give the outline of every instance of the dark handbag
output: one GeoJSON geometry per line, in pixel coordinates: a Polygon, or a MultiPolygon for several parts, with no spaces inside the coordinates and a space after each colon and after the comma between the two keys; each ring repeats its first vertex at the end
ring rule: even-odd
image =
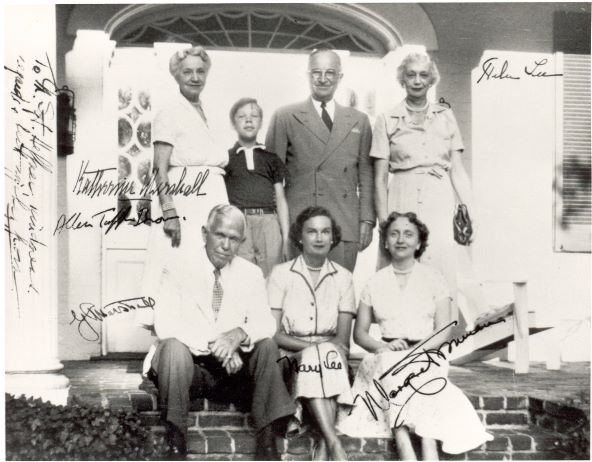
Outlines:
{"type": "Polygon", "coordinates": [[[471,220],[467,208],[465,204],[457,204],[453,219],[453,226],[454,238],[457,243],[464,246],[468,246],[470,244],[473,231],[471,220]]]}

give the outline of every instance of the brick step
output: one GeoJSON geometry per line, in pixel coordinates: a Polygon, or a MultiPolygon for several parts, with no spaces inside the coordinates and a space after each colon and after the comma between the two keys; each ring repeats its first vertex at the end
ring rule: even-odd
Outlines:
{"type": "MultiPolygon", "coordinates": [[[[527,397],[501,397],[471,396],[469,397],[481,420],[487,429],[501,429],[505,428],[522,429],[527,428],[531,422],[530,417],[527,397]]],[[[238,412],[232,404],[224,403],[218,403],[205,399],[195,399],[191,404],[188,423],[190,427],[206,428],[249,428],[248,413],[238,412]]],[[[134,409],[141,412],[142,418],[146,425],[157,425],[159,417],[155,395],[144,393],[131,393],[130,398],[134,409]]]]}
{"type": "MultiPolygon", "coordinates": [[[[557,433],[532,426],[524,430],[491,430],[495,439],[479,448],[468,453],[456,455],[441,453],[441,459],[446,460],[524,460],[563,459],[567,458],[561,448],[566,437],[557,433]]],[[[255,436],[253,430],[220,430],[212,430],[191,428],[188,435],[188,460],[253,460],[255,449],[255,436]]],[[[398,457],[393,439],[375,438],[355,438],[339,436],[348,454],[349,460],[396,460],[398,457]]],[[[314,440],[306,434],[292,439],[279,439],[278,444],[283,460],[310,460],[314,440]]],[[[158,434],[164,432],[164,427],[156,426],[151,429],[158,434]]]]}
{"type": "MultiPolygon", "coordinates": [[[[252,428],[249,422],[249,414],[235,411],[201,411],[197,412],[189,412],[187,424],[190,429],[201,430],[199,429],[208,430],[216,429],[233,430],[248,430],[252,428]]],[[[148,426],[158,426],[161,424],[160,419],[160,412],[156,411],[142,411],[140,415],[143,425],[148,426]]]]}

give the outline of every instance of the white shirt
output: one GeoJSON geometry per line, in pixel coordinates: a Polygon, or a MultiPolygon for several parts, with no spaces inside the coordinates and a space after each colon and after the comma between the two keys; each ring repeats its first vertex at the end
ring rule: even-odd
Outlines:
{"type": "Polygon", "coordinates": [[[218,142],[197,110],[181,93],[177,92],[169,98],[163,107],[155,115],[152,125],[152,142],[164,142],[173,146],[173,151],[170,160],[170,166],[199,166],[224,167],[228,161],[227,149],[218,142]]]}
{"type": "Polygon", "coordinates": [[[267,287],[269,303],[272,309],[282,310],[282,326],[285,333],[297,336],[330,336],[336,333],[339,313],[356,314],[353,280],[352,274],[346,269],[336,263],[326,259],[320,272],[316,285],[312,281],[310,274],[301,255],[295,259],[275,266],[267,282],[267,287]]]}
{"type": "Polygon", "coordinates": [[[253,153],[255,149],[260,149],[264,150],[267,148],[263,145],[259,145],[259,144],[247,149],[246,147],[242,146],[237,149],[236,154],[240,154],[242,152],[246,153],[245,154],[246,163],[248,171],[251,171],[255,169],[254,164],[253,153]]]}
{"type": "Polygon", "coordinates": [[[438,302],[449,297],[449,291],[443,276],[438,270],[416,261],[404,289],[400,287],[391,264],[377,272],[369,279],[360,297],[360,303],[372,308],[373,320],[379,324],[382,337],[389,338],[404,338],[412,340],[422,340],[434,331],[434,327],[436,310],[438,302]]]}
{"type": "Polygon", "coordinates": [[[193,355],[204,355],[209,354],[208,344],[221,334],[237,327],[242,328],[249,338],[240,348],[244,351],[250,351],[255,343],[264,338],[271,337],[275,334],[276,323],[268,305],[264,278],[260,268],[238,256],[220,270],[220,281],[223,291],[222,302],[218,316],[215,320],[212,305],[214,278],[214,267],[208,258],[204,247],[200,246],[197,250],[190,251],[166,275],[176,287],[176,303],[159,306],[157,300],[154,309],[155,318],[154,323],[158,339],[175,338],[188,346],[193,355]]]}
{"type": "MultiPolygon", "coordinates": [[[[335,104],[334,99],[331,99],[331,100],[325,103],[325,110],[326,110],[334,123],[335,120],[335,104]]],[[[323,102],[318,101],[313,98],[311,98],[314,106],[316,110],[319,115],[320,118],[322,113],[321,103],[323,102]]]]}

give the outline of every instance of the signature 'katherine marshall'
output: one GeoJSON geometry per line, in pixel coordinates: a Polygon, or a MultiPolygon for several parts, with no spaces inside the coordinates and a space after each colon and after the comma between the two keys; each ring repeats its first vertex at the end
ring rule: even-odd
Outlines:
{"type": "Polygon", "coordinates": [[[154,308],[155,302],[153,298],[149,297],[136,297],[117,301],[108,304],[101,308],[96,308],[94,304],[85,302],[80,304],[78,312],[71,310],[72,319],[69,324],[71,325],[78,321],[77,329],[82,338],[88,341],[98,341],[100,337],[97,326],[90,321],[102,322],[104,318],[118,314],[125,313],[139,309],[154,308]]]}
{"type": "Polygon", "coordinates": [[[416,394],[427,396],[437,394],[445,388],[448,382],[445,377],[440,377],[435,373],[426,374],[433,367],[439,367],[442,362],[446,360],[453,350],[461,344],[468,338],[488,327],[505,321],[505,317],[500,319],[482,324],[467,332],[460,337],[441,343],[438,348],[424,348],[429,341],[450,329],[458,323],[453,321],[413,348],[400,360],[387,369],[378,379],[373,380],[376,395],[367,389],[364,394],[357,394],[354,399],[354,403],[361,399],[375,420],[377,420],[377,409],[384,411],[395,405],[399,410],[395,423],[395,429],[404,425],[403,419],[399,420],[402,410],[416,394]],[[396,388],[387,391],[380,381],[388,376],[393,377],[400,374],[405,377],[396,388]],[[413,371],[408,371],[414,366],[413,371]]]}

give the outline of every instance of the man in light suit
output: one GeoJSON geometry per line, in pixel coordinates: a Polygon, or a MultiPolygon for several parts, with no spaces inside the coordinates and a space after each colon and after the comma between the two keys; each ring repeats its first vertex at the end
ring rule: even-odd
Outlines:
{"type": "Polygon", "coordinates": [[[333,97],[342,77],[340,57],[333,51],[325,49],[315,51],[310,55],[308,71],[311,95],[306,101],[281,108],[272,117],[266,139],[266,149],[276,153],[287,165],[286,191],[291,223],[307,206],[323,206],[331,211],[342,230],[342,241],[330,254],[331,259],[352,271],[355,266],[358,251],[365,249],[371,242],[375,216],[373,198],[373,167],[369,154],[372,135],[368,117],[358,110],[337,104],[333,97]]]}
{"type": "Polygon", "coordinates": [[[245,219],[239,209],[230,205],[218,205],[210,212],[206,226],[202,229],[205,246],[196,246],[187,250],[167,276],[177,288],[166,306],[155,306],[154,324],[159,343],[151,360],[150,376],[158,387],[160,407],[167,431],[166,437],[171,451],[171,456],[183,458],[186,452],[187,419],[191,396],[230,400],[242,407],[250,405],[253,422],[257,432],[257,447],[256,460],[278,460],[280,456],[275,445],[274,430],[281,430],[286,418],[295,412],[295,405],[284,383],[281,369],[278,367],[279,351],[272,339],[277,326],[268,304],[263,274],[257,266],[237,256],[238,248],[244,239],[245,219]]]}

